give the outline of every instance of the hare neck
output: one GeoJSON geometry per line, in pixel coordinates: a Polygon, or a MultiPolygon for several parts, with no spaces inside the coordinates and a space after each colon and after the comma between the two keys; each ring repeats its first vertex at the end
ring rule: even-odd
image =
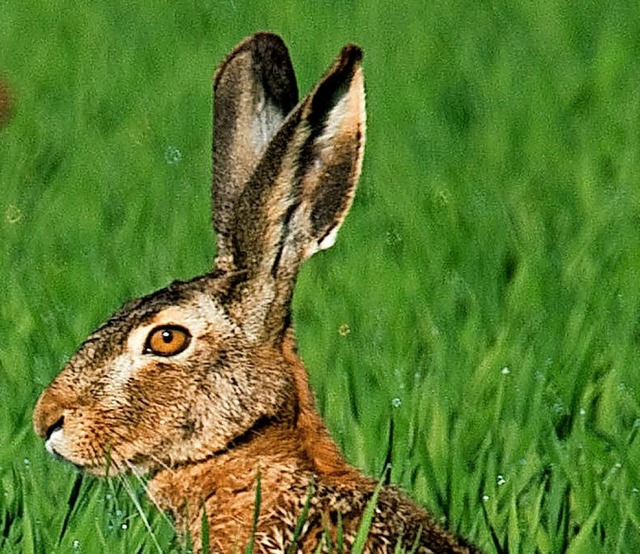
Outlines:
{"type": "Polygon", "coordinates": [[[292,429],[279,424],[266,424],[233,447],[201,461],[161,470],[149,481],[147,490],[151,499],[159,508],[173,514],[179,531],[199,535],[201,516],[203,505],[208,515],[211,528],[215,529],[217,515],[228,527],[230,519],[237,520],[239,536],[242,530],[250,529],[256,498],[256,488],[259,474],[261,485],[263,506],[270,503],[270,496],[290,486],[291,477],[303,474],[312,475],[311,466],[304,455],[292,429]]]}
{"type": "Polygon", "coordinates": [[[206,510],[212,535],[221,532],[228,533],[230,520],[236,521],[238,537],[247,535],[251,529],[256,497],[256,485],[259,474],[261,485],[261,513],[283,502],[283,498],[292,488],[303,489],[313,479],[328,483],[339,482],[343,485],[356,487],[366,479],[344,460],[315,408],[306,370],[295,353],[292,334],[286,334],[282,351],[285,361],[293,373],[296,390],[296,405],[292,417],[282,421],[270,420],[261,422],[232,444],[229,448],[202,461],[159,471],[148,483],[148,494],[159,508],[172,513],[180,530],[190,532],[195,544],[199,544],[202,508],[206,510]]]}

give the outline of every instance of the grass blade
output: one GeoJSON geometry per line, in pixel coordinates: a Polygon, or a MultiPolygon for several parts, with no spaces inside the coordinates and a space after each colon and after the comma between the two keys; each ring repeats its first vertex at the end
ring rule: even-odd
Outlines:
{"type": "Polygon", "coordinates": [[[287,554],[293,554],[296,552],[297,544],[302,532],[305,523],[306,523],[311,502],[311,500],[315,492],[315,480],[312,479],[307,489],[307,493],[305,503],[301,513],[296,523],[296,527],[295,527],[292,541],[287,550],[287,554]]]}
{"type": "Polygon", "coordinates": [[[202,505],[201,514],[201,544],[202,552],[206,553],[210,552],[210,534],[209,523],[207,515],[205,502],[203,501],[202,505]]]}
{"type": "Polygon", "coordinates": [[[257,528],[260,510],[261,500],[261,475],[259,471],[256,478],[256,489],[254,509],[252,529],[250,540],[245,550],[245,554],[252,554],[253,552],[255,540],[255,535],[257,528]]]}
{"type": "Polygon", "coordinates": [[[375,490],[366,507],[363,513],[362,519],[360,523],[352,549],[352,554],[362,554],[364,550],[374,516],[379,494],[381,490],[389,468],[387,467],[375,490]]]}
{"type": "Polygon", "coordinates": [[[77,505],[80,491],[83,481],[83,473],[78,472],[75,478],[68,497],[67,504],[67,509],[58,536],[58,546],[60,545],[63,539],[72,515],[77,505]]]}

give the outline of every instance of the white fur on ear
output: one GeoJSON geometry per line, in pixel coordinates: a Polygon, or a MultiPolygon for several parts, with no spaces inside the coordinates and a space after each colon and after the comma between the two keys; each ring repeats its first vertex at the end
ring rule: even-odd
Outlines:
{"type": "Polygon", "coordinates": [[[304,258],[305,260],[309,258],[321,250],[325,250],[331,248],[335,243],[337,238],[338,232],[340,225],[335,226],[320,242],[313,242],[307,249],[304,254],[304,258]]]}
{"type": "Polygon", "coordinates": [[[327,249],[331,247],[335,244],[337,237],[339,226],[335,226],[326,236],[323,240],[319,243],[318,248],[322,250],[327,249]]]}
{"type": "Polygon", "coordinates": [[[266,97],[264,91],[259,91],[260,97],[256,104],[256,117],[249,123],[250,127],[250,134],[253,139],[253,143],[262,145],[258,152],[263,153],[269,140],[275,133],[284,119],[280,107],[269,101],[266,97]]]}

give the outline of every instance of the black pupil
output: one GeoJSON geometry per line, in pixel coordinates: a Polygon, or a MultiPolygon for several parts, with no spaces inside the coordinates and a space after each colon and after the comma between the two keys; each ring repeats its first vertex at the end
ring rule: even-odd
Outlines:
{"type": "Polygon", "coordinates": [[[173,332],[169,330],[164,330],[162,333],[162,338],[164,342],[168,344],[168,343],[172,342],[173,338],[173,332]]]}

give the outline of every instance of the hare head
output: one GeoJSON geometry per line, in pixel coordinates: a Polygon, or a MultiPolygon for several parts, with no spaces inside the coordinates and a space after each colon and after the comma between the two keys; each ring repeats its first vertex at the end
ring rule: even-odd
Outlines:
{"type": "Polygon", "coordinates": [[[228,55],[214,75],[213,180],[214,227],[217,237],[217,255],[212,272],[187,282],[175,282],[164,289],[126,304],[86,340],[41,396],[34,411],[34,429],[46,441],[47,451],[97,475],[122,471],[151,472],[167,466],[197,462],[229,448],[232,443],[266,421],[289,421],[297,411],[294,377],[284,357],[282,344],[291,322],[290,304],[300,264],[317,251],[331,246],[351,204],[362,164],[365,130],[364,92],[360,48],[347,45],[321,80],[301,102],[287,48],[278,36],[261,32],[245,40],[228,55]]]}

